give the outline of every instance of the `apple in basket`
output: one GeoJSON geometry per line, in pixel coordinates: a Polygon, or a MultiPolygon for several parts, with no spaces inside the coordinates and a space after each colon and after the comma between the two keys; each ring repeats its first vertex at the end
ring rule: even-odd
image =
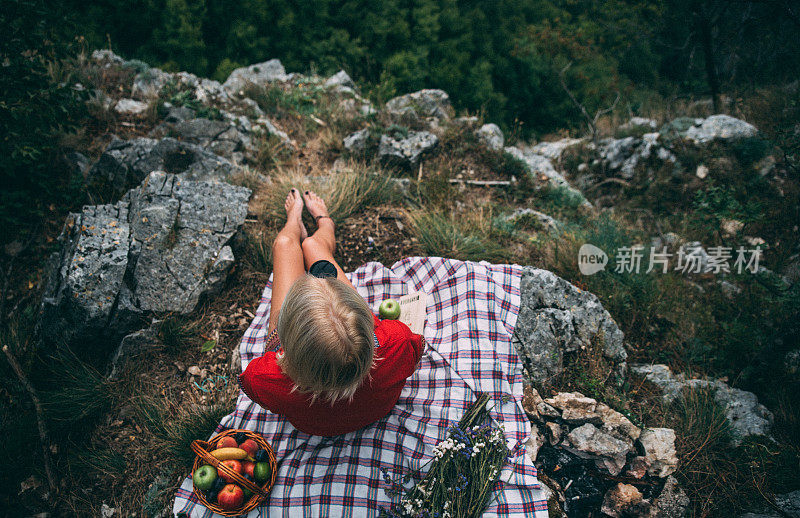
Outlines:
{"type": "Polygon", "coordinates": [[[247,439],[240,444],[239,443],[239,448],[246,451],[250,457],[253,457],[259,448],[258,444],[254,440],[250,439],[247,439]]]}
{"type": "Polygon", "coordinates": [[[244,461],[242,464],[243,474],[247,475],[254,476],[254,474],[255,462],[248,461],[244,461]]]}
{"type": "Polygon", "coordinates": [[[382,302],[379,307],[379,315],[381,319],[395,320],[399,319],[401,311],[399,303],[396,300],[388,299],[382,302]]]}
{"type": "Polygon", "coordinates": [[[238,508],[244,503],[244,492],[237,484],[228,484],[221,490],[217,496],[217,502],[224,510],[233,510],[238,508]]]}
{"type": "Polygon", "coordinates": [[[192,478],[195,486],[199,489],[204,491],[210,489],[217,477],[217,471],[213,466],[206,464],[199,467],[193,474],[192,478]]]}
{"type": "Polygon", "coordinates": [[[216,449],[219,449],[231,447],[235,448],[239,446],[236,441],[233,437],[227,436],[221,438],[216,444],[216,449]]]}
{"type": "MultiPolygon", "coordinates": [[[[240,461],[231,459],[220,462],[241,475],[242,472],[242,465],[240,461]]],[[[218,474],[221,478],[230,483],[234,482],[233,478],[228,475],[219,468],[218,474]]]]}

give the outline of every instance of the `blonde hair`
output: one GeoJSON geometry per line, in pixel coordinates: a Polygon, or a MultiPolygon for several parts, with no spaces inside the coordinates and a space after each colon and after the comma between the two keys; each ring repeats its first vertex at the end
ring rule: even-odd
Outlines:
{"type": "Polygon", "coordinates": [[[312,394],[312,402],[321,397],[332,404],[341,399],[350,399],[368,375],[374,361],[374,322],[373,315],[367,303],[358,293],[345,283],[335,278],[319,278],[306,274],[294,283],[285,297],[277,322],[277,331],[283,350],[277,361],[282,370],[295,384],[295,389],[312,394]]]}

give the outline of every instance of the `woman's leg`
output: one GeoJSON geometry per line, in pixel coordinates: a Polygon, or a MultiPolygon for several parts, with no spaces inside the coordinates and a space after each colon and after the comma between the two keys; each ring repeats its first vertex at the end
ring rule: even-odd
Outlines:
{"type": "Polygon", "coordinates": [[[306,269],[310,268],[314,263],[320,260],[326,260],[330,262],[336,267],[338,279],[353,286],[333,256],[336,244],[333,221],[329,216],[325,202],[312,191],[305,191],[304,198],[306,207],[315,219],[318,228],[313,234],[302,242],[302,251],[306,269]]]}
{"type": "Polygon", "coordinates": [[[301,243],[307,238],[308,234],[301,220],[303,203],[300,193],[297,189],[292,189],[286,198],[285,205],[287,216],[287,222],[283,228],[278,234],[273,244],[273,277],[271,307],[268,329],[269,333],[276,327],[278,316],[284,299],[290,288],[298,278],[305,273],[303,254],[301,243]]]}

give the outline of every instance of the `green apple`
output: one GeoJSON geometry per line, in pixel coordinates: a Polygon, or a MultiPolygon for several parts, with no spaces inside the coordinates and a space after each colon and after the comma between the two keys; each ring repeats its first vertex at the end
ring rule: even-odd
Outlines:
{"type": "Polygon", "coordinates": [[[388,299],[382,302],[379,307],[379,316],[383,319],[395,320],[399,319],[401,311],[399,303],[396,300],[388,299]]]}
{"type": "Polygon", "coordinates": [[[267,462],[259,462],[255,464],[254,471],[254,476],[255,480],[261,483],[268,481],[270,478],[272,473],[270,464],[267,462]]]}
{"type": "Polygon", "coordinates": [[[193,481],[195,486],[199,489],[204,491],[210,489],[217,478],[217,470],[212,466],[207,464],[199,467],[193,474],[193,481]]]}

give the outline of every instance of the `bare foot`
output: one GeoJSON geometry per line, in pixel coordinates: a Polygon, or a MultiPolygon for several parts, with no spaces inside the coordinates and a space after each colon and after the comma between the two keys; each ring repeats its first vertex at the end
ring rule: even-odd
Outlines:
{"type": "Polygon", "coordinates": [[[328,209],[323,199],[318,196],[317,194],[312,191],[305,191],[303,197],[305,201],[305,204],[311,214],[317,223],[318,223],[321,216],[329,217],[328,209]]]}
{"type": "Polygon", "coordinates": [[[308,232],[302,221],[303,200],[300,194],[300,191],[296,189],[291,189],[285,200],[285,208],[287,216],[287,224],[296,223],[299,227],[301,238],[301,242],[308,237],[308,232]]]}

